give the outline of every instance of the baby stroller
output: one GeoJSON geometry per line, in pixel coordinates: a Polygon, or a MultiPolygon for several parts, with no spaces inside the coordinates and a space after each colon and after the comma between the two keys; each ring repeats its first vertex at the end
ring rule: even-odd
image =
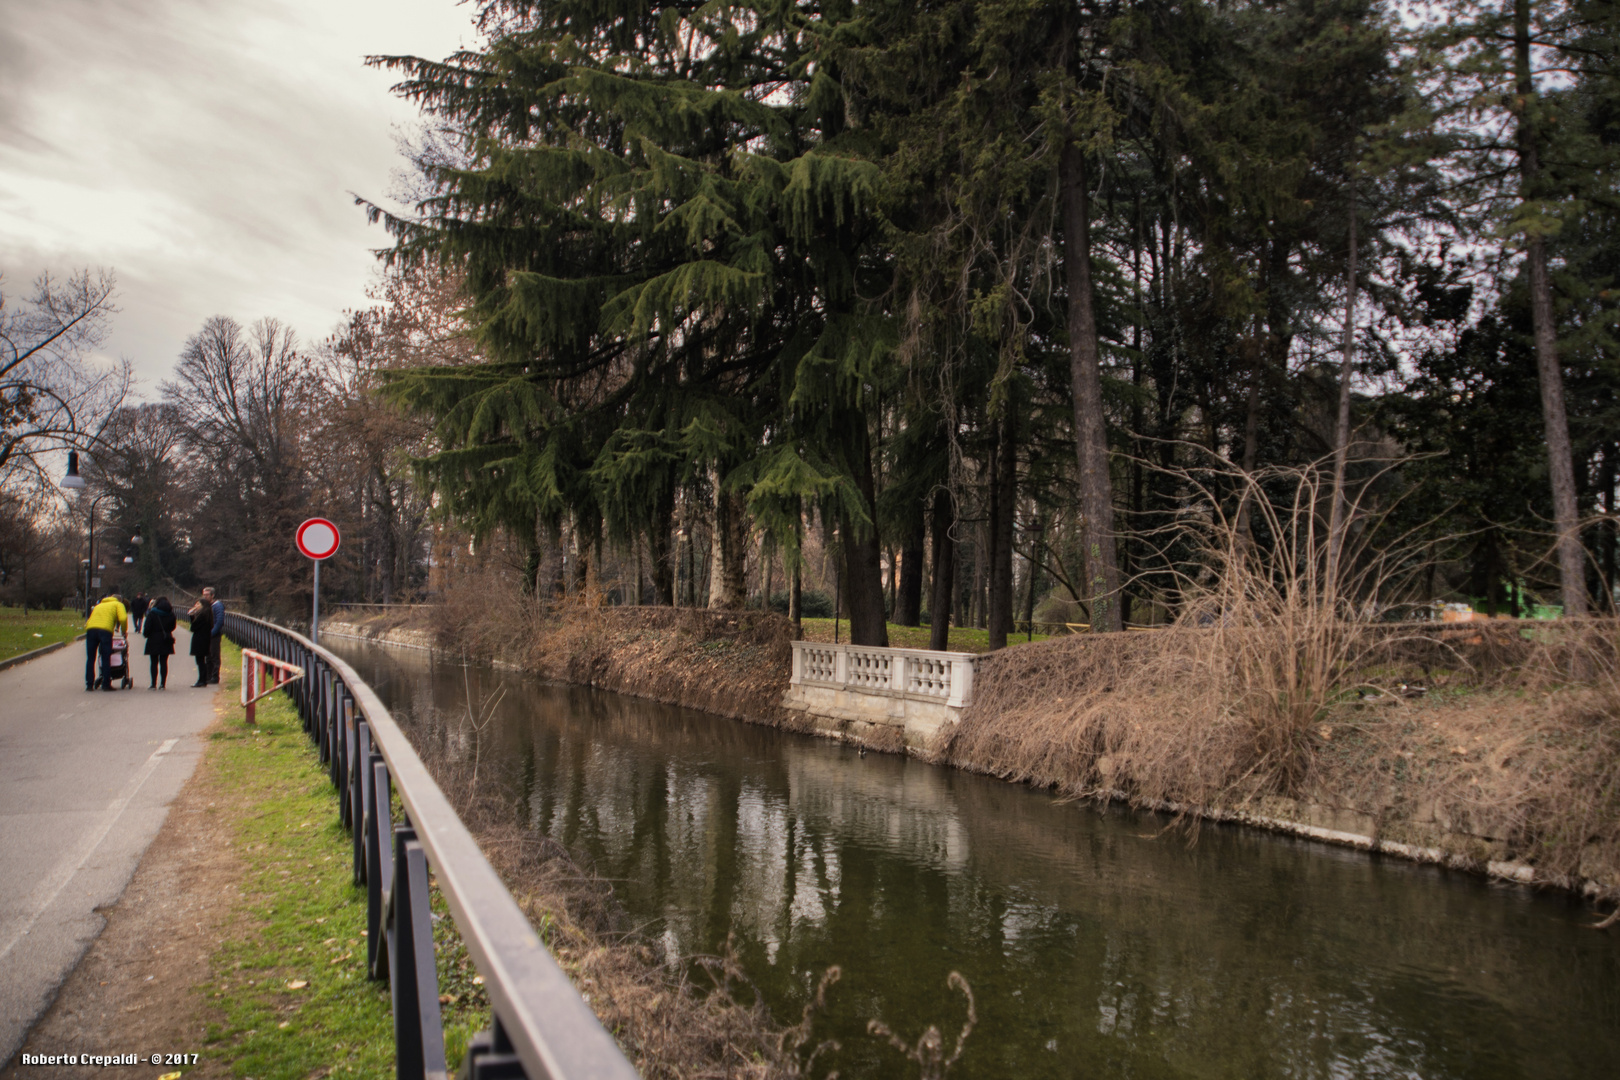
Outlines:
{"type": "Polygon", "coordinates": [[[121,680],[120,689],[131,689],[133,685],[130,675],[127,642],[124,636],[115,632],[113,637],[105,679],[105,689],[111,689],[114,679],[121,680]]]}

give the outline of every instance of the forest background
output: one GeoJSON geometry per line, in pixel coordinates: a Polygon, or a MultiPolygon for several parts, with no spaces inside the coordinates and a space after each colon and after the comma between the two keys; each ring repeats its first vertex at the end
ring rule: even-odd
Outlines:
{"type": "Polygon", "coordinates": [[[77,592],[91,499],[107,588],[216,586],[256,611],[288,615],[308,610],[308,566],[289,540],[299,520],[318,514],[338,522],[346,542],[323,576],[329,597],[383,603],[428,599],[460,586],[643,603],[845,612],[855,642],[884,644],[886,623],[985,626],[994,646],[1027,619],[1113,628],[1175,620],[1219,562],[1208,532],[1224,527],[1243,551],[1306,553],[1358,611],[1386,615],[1438,600],[1469,599],[1491,613],[1614,611],[1617,539],[1617,44],[1614,3],[1200,3],[536,4],[502,0],[481,5],[482,47],[440,61],[380,56],[428,118],[411,160],[416,216],[379,216],[394,235],[370,307],[309,348],[274,320],[211,319],[191,337],[158,403],[130,404],[128,372],[93,370],[83,358],[113,315],[109,275],[45,279],[20,303],[7,296],[0,361],[0,597],[54,606],[77,592]],[[58,497],[59,450],[79,448],[90,487],[70,504],[58,497]]]}

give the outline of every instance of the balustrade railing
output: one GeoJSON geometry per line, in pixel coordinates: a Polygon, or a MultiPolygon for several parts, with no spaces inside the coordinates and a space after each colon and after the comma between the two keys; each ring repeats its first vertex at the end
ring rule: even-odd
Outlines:
{"type": "Polygon", "coordinates": [[[492,1004],[492,1028],[472,1040],[459,1075],[474,1080],[525,1078],[532,1080],[631,1080],[638,1075],[552,957],[404,735],[370,687],[341,659],[295,632],[243,615],[227,612],[225,632],[240,645],[303,669],[303,677],[285,686],[339,794],[339,819],[353,832],[353,879],[367,888],[367,974],[390,983],[396,1040],[396,1077],[414,1080],[447,1076],[433,949],[428,873],[430,865],[492,1004]],[[391,792],[398,792],[405,818],[393,822],[391,792]]]}
{"type": "Polygon", "coordinates": [[[816,686],[933,701],[962,709],[971,703],[974,671],[978,657],[974,654],[797,641],[792,643],[793,667],[791,685],[816,686]]]}

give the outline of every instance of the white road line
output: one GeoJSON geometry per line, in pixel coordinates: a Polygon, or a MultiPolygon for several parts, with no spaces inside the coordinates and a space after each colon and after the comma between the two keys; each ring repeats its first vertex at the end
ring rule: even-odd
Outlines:
{"type": "Polygon", "coordinates": [[[93,832],[87,843],[74,855],[59,862],[52,872],[36,889],[35,896],[49,889],[42,902],[35,906],[25,925],[15,933],[0,951],[0,961],[4,960],[23,936],[28,935],[40,916],[47,910],[74,875],[94,853],[120,818],[130,802],[139,791],[156,767],[178,742],[178,738],[170,738],[162,743],[103,813],[99,826],[93,832]]]}

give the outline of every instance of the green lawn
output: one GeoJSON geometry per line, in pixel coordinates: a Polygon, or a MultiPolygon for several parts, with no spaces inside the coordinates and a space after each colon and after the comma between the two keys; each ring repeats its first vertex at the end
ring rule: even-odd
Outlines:
{"type": "Polygon", "coordinates": [[[0,607],[0,661],[62,640],[70,640],[82,632],[84,617],[73,611],[47,611],[31,610],[25,617],[21,608],[0,607]]]}
{"type": "MultiPolygon", "coordinates": [[[[953,626],[949,633],[949,651],[980,653],[989,651],[988,631],[978,628],[953,626]]],[[[889,646],[899,648],[926,649],[930,646],[930,627],[907,627],[888,623],[889,646]]],[[[827,618],[804,618],[801,622],[804,638],[808,640],[830,642],[834,640],[834,620],[827,618]]],[[[838,641],[848,642],[849,621],[841,618],[838,629],[838,641]]],[[[1021,633],[1008,638],[1008,645],[1022,644],[1029,640],[1028,635],[1021,633]]],[[[1032,640],[1039,641],[1046,640],[1049,635],[1036,632],[1032,640]]]]}
{"type": "MultiPolygon", "coordinates": [[[[365,974],[366,892],[352,882],[350,839],[337,820],[337,797],[289,699],[279,693],[260,701],[255,728],[243,724],[241,706],[232,707],[210,750],[219,756],[219,784],[246,797],[252,808],[240,823],[236,842],[250,868],[242,889],[248,898],[237,935],[213,957],[214,976],[199,992],[224,1010],[225,1023],[210,1025],[202,1047],[210,1056],[225,1059],[235,1076],[297,1080],[313,1076],[389,1076],[394,1070],[390,992],[387,983],[370,981],[365,974]]],[[[489,1024],[488,1004],[450,918],[435,926],[441,997],[451,1069],[458,1065],[469,1037],[489,1024]]],[[[222,698],[235,704],[240,670],[239,649],[227,642],[222,651],[222,698]]],[[[436,888],[432,900],[436,914],[448,914],[436,888]]]]}

